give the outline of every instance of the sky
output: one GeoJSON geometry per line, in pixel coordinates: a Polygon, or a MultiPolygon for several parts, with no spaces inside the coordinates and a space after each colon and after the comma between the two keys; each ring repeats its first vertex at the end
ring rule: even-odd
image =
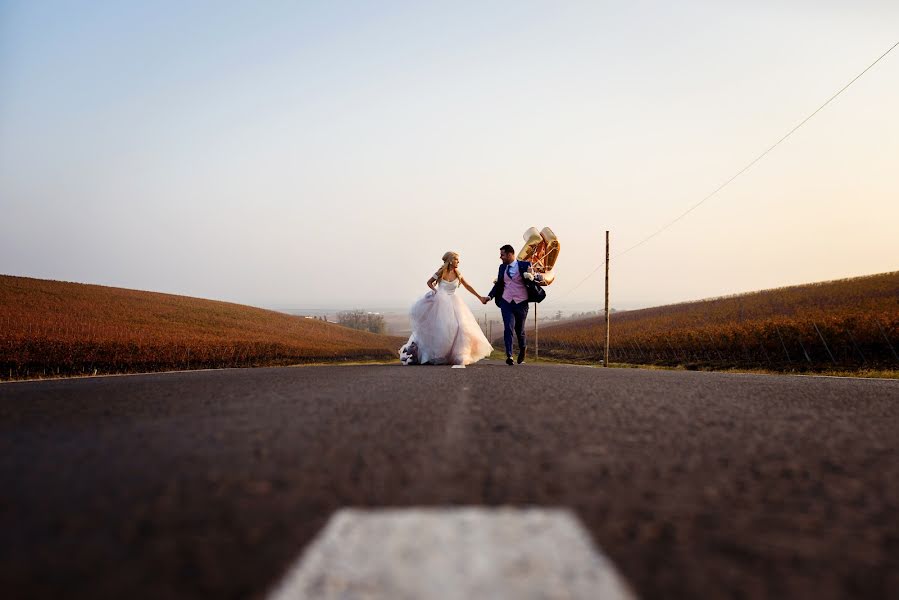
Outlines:
{"type": "Polygon", "coordinates": [[[616,257],[668,223],[722,184],[806,117],[899,40],[899,3],[894,1],[622,2],[15,2],[0,0],[0,273],[173,293],[275,308],[400,308],[412,305],[447,249],[460,252],[462,273],[478,292],[487,294],[497,271],[499,245],[520,247],[525,229],[551,227],[562,243],[555,278],[541,310],[602,308],[604,231],[611,231],[611,305],[635,308],[899,269],[899,48],[890,54],[764,159],[683,219],[635,249],[616,257]]]}

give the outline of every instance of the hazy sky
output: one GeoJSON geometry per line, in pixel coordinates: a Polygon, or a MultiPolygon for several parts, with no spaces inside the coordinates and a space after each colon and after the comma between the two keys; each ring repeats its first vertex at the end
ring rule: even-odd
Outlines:
{"type": "MultiPolygon", "coordinates": [[[[482,293],[489,291],[503,242],[518,246],[529,226],[554,228],[563,246],[546,309],[602,302],[602,272],[573,288],[602,261],[604,230],[612,230],[613,255],[657,230],[733,175],[899,40],[899,1],[491,2],[0,2],[0,273],[146,289],[273,307],[403,307],[415,300],[446,249],[460,251],[465,277],[482,293]]],[[[675,226],[613,263],[613,306],[643,306],[899,269],[899,48],[765,159],[675,226]]]]}

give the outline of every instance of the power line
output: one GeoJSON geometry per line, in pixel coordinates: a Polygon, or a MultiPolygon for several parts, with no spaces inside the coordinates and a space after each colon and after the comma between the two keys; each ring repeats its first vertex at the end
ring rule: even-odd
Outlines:
{"type": "MultiPolygon", "coordinates": [[[[899,40],[815,110],[767,149],[756,157],[739,171],[706,196],[668,223],[630,247],[619,253],[610,258],[617,258],[631,251],[644,244],[678,222],[715,195],[748,170],[778,146],[835,99],[890,53],[899,45],[899,40]]],[[[605,261],[603,261],[583,279],[560,298],[565,298],[589,279],[605,265],[605,261]]]]}

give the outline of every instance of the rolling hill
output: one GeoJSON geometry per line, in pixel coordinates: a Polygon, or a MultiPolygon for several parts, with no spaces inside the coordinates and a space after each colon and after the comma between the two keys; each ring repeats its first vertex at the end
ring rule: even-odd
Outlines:
{"type": "MultiPolygon", "coordinates": [[[[794,286],[632,311],[616,312],[611,315],[610,362],[720,367],[757,367],[778,370],[810,370],[876,368],[899,369],[899,276],[898,272],[794,286]]],[[[540,356],[597,360],[604,354],[605,318],[597,317],[543,327],[540,331],[540,356]]]]}
{"type": "Polygon", "coordinates": [[[279,365],[325,361],[348,361],[396,358],[402,339],[349,329],[335,324],[237,304],[166,294],[93,285],[0,275],[0,379],[62,374],[111,373],[247,366],[279,365]]]}

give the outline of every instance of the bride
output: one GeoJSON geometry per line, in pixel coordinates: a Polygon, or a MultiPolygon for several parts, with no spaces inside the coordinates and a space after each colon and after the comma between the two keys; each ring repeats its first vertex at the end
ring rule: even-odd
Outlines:
{"type": "Polygon", "coordinates": [[[473,314],[456,292],[461,285],[483,302],[483,298],[466,282],[458,269],[459,257],[456,252],[447,252],[442,256],[443,266],[426,282],[431,291],[414,303],[411,310],[412,333],[408,341],[400,350],[400,357],[403,364],[440,364],[465,365],[476,362],[489,355],[493,349],[490,343],[484,335],[473,314]]]}

